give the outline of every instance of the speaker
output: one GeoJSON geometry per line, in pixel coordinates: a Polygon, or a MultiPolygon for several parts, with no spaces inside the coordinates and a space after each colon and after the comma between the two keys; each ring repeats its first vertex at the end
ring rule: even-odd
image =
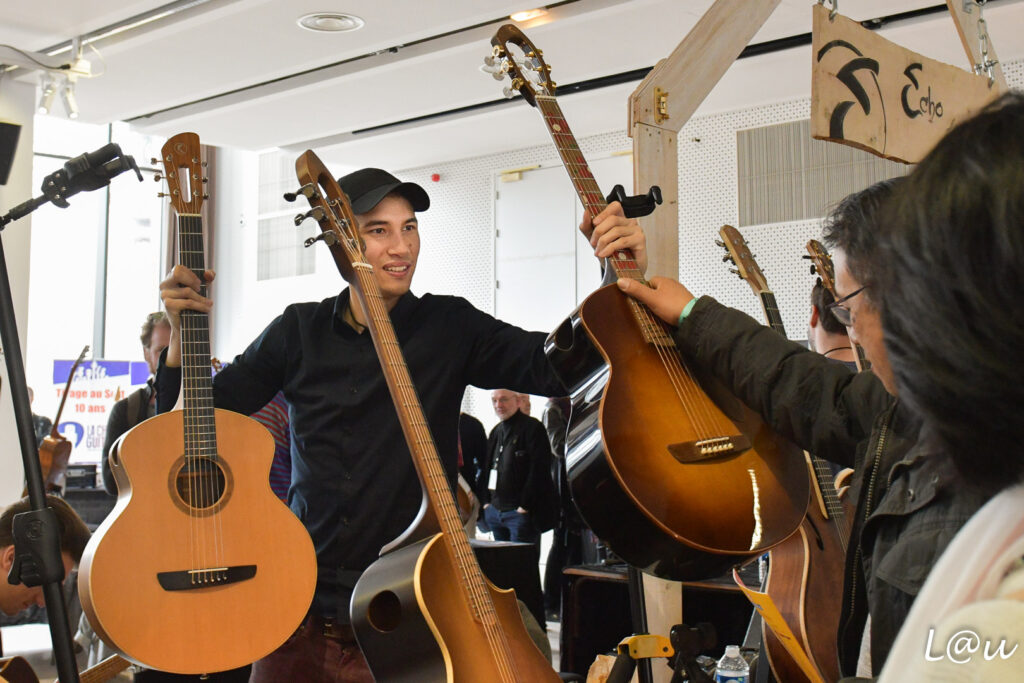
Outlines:
{"type": "Polygon", "coordinates": [[[7,183],[13,162],[21,127],[20,125],[6,122],[0,122],[0,185],[4,185],[7,183]]]}

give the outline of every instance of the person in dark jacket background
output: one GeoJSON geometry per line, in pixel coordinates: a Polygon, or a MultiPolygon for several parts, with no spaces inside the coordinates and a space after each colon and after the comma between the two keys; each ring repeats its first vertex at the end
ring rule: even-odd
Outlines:
{"type": "Polygon", "coordinates": [[[819,456],[855,470],[850,493],[856,504],[846,564],[843,609],[837,643],[843,675],[870,675],[881,670],[893,641],[929,571],[951,539],[982,502],[980,495],[960,487],[947,454],[918,442],[919,420],[899,402],[884,343],[884,334],[878,304],[886,294],[872,287],[873,268],[877,266],[876,232],[886,229],[877,219],[882,206],[899,187],[902,179],[879,183],[842,201],[826,222],[825,239],[835,258],[837,299],[828,310],[847,326],[872,365],[872,371],[857,374],[798,344],[790,342],[740,312],[722,306],[709,297],[696,297],[674,280],[655,276],[647,288],[638,282],[619,280],[620,289],[648,305],[662,320],[678,326],[676,338],[681,350],[702,364],[760,414],[776,431],[819,456]]]}

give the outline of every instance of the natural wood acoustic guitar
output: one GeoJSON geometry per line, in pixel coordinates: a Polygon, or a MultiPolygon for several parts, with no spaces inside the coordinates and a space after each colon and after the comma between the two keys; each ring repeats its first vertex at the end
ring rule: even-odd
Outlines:
{"type": "Polygon", "coordinates": [[[347,198],[329,171],[311,150],[306,152],[295,163],[301,191],[313,207],[308,215],[316,219],[338,267],[367,316],[367,324],[423,490],[421,511],[405,534],[384,548],[380,558],[365,570],[354,589],[351,605],[352,626],[376,682],[500,683],[556,681],[560,679],[526,632],[513,590],[498,590],[484,577],[468,541],[448,477],[441,462],[371,265],[364,259],[358,225],[347,198]]]}
{"type": "MultiPolygon", "coordinates": [[[[834,265],[830,255],[822,244],[818,240],[810,239],[805,246],[809,254],[805,257],[812,261],[811,273],[818,275],[824,288],[832,295],[833,299],[837,299],[835,284],[834,265]]],[[[866,358],[862,347],[850,338],[850,345],[856,355],[855,362],[859,372],[870,368],[870,364],[866,358]]],[[[823,315],[831,315],[826,310],[823,315]]]]}
{"type": "MultiPolygon", "coordinates": [[[[830,683],[840,679],[837,644],[845,562],[850,526],[837,493],[830,468],[824,460],[807,454],[807,461],[810,471],[813,492],[806,516],[797,533],[769,551],[768,576],[765,589],[823,679],[830,683]]],[[[748,283],[759,300],[769,326],[785,338],[786,334],[774,295],[741,234],[734,227],[726,225],[720,229],[721,242],[739,277],[748,283]]],[[[769,628],[762,624],[763,641],[770,665],[778,680],[787,683],[802,683],[808,680],[782,643],[769,628]]]]}
{"type": "MultiPolygon", "coordinates": [[[[79,672],[79,683],[104,683],[132,665],[130,661],[117,655],[112,655],[86,670],[79,672]]],[[[0,659],[0,682],[9,683],[41,683],[29,663],[23,657],[12,657],[10,658],[0,659]]]]}
{"type": "MultiPolygon", "coordinates": [[[[623,560],[651,574],[680,581],[710,578],[784,540],[798,528],[809,498],[809,482],[800,450],[771,431],[756,414],[680,354],[670,331],[649,309],[609,284],[594,292],[548,339],[546,353],[570,394],[572,409],[566,444],[566,462],[571,494],[586,524],[623,560]]],[[[512,79],[508,93],[517,92],[539,110],[584,208],[593,216],[606,208],[605,200],[554,97],[555,86],[541,52],[514,25],[504,25],[492,39],[492,54],[484,61],[487,69],[512,79]]],[[[620,250],[607,260],[607,275],[646,283],[630,251],[620,250]]]]}
{"type": "MultiPolygon", "coordinates": [[[[308,531],[269,487],[269,473],[275,445],[269,432],[255,420],[213,406],[208,315],[187,310],[181,314],[182,409],[156,416],[130,429],[114,446],[109,459],[118,489],[118,503],[90,540],[80,564],[79,587],[83,609],[98,636],[126,657],[147,667],[173,673],[200,674],[238,668],[266,655],[282,644],[298,627],[311,604],[316,578],[316,556],[308,531]]],[[[184,132],[169,139],[161,151],[172,205],[176,209],[181,263],[203,278],[205,264],[200,212],[204,188],[198,135],[184,132]]]]}

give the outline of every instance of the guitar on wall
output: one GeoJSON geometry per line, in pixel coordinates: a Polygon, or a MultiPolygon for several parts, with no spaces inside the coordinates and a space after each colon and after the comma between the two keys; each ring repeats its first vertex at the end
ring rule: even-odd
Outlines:
{"type": "MultiPolygon", "coordinates": [[[[316,576],[316,556],[307,530],[270,489],[269,472],[275,445],[269,432],[253,419],[213,406],[208,315],[194,310],[181,313],[182,409],[156,416],[127,431],[111,448],[110,461],[119,492],[115,508],[92,536],[80,564],[79,587],[84,612],[100,638],[134,662],[163,672],[200,674],[242,667],[268,654],[282,644],[302,622],[312,600],[316,576]]],[[[203,200],[199,140],[195,133],[182,133],[169,139],[161,150],[172,205],[176,211],[181,262],[202,279],[205,265],[200,209],[203,200]]]]}
{"type": "MultiPolygon", "coordinates": [[[[813,494],[804,520],[797,533],[769,551],[769,571],[765,590],[770,596],[824,681],[835,681],[840,678],[836,640],[838,631],[846,552],[850,530],[849,523],[836,491],[831,470],[824,460],[808,455],[813,494]]],[[[748,283],[761,303],[768,325],[782,336],[786,334],[775,298],[743,237],[733,226],[721,227],[719,244],[727,250],[727,259],[736,265],[735,272],[748,283]]],[[[804,683],[807,678],[780,640],[765,626],[761,627],[770,665],[778,681],[804,683]]]]}
{"type": "MultiPolygon", "coordinates": [[[[86,345],[70,369],[58,410],[52,424],[51,433],[43,438],[42,442],[38,444],[38,452],[43,480],[45,489],[47,493],[59,492],[63,490],[66,472],[72,449],[72,443],[58,431],[58,427],[70,388],[78,368],[88,352],[90,347],[86,345]]],[[[23,495],[27,495],[27,488],[23,495]]]]}
{"type": "Polygon", "coordinates": [[[337,266],[366,313],[368,327],[423,490],[421,513],[401,537],[384,548],[380,558],[363,573],[354,590],[351,605],[352,627],[376,681],[471,683],[482,681],[506,683],[561,680],[526,632],[513,590],[499,590],[485,579],[469,544],[459,512],[371,267],[364,259],[358,225],[347,198],[331,174],[312,151],[307,151],[295,161],[300,191],[313,207],[307,215],[317,220],[337,266]]]}
{"type": "MultiPolygon", "coordinates": [[[[770,432],[756,414],[681,358],[669,328],[646,308],[610,284],[597,290],[549,337],[545,351],[571,396],[572,410],[566,445],[566,461],[571,494],[585,522],[620,558],[649,573],[675,580],[710,578],[782,541],[799,527],[809,496],[808,475],[798,448],[770,432]]],[[[549,69],[540,51],[514,25],[504,25],[492,39],[492,53],[484,63],[497,79],[506,74],[512,81],[507,93],[518,92],[540,111],[584,208],[594,217],[607,206],[556,100],[549,69]]],[[[631,278],[646,284],[630,251],[621,250],[607,260],[612,278],[631,278]]]]}
{"type": "MultiPolygon", "coordinates": [[[[826,290],[832,295],[833,299],[838,299],[835,288],[834,265],[830,255],[822,244],[817,240],[812,239],[807,242],[806,247],[808,255],[804,257],[812,261],[811,274],[817,274],[826,290]]],[[[855,353],[855,360],[858,371],[862,371],[870,368],[870,364],[867,360],[861,347],[851,338],[850,345],[855,353]]]]}

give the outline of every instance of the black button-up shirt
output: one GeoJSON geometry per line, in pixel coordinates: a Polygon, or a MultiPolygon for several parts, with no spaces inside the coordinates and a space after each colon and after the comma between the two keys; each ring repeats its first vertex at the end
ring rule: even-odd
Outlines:
{"type": "MultiPolygon", "coordinates": [[[[291,304],[252,344],[213,380],[216,406],[246,414],[259,410],[281,389],[288,403],[292,440],[292,481],[288,496],[289,506],[307,527],[316,548],[319,570],[314,608],[319,614],[347,621],[351,589],[360,573],[378,557],[381,547],[400,535],[413,521],[423,494],[369,333],[358,334],[341,319],[349,300],[349,290],[318,303],[291,304]]],[[[444,467],[453,482],[456,476],[458,420],[465,387],[470,384],[483,388],[504,388],[541,395],[565,394],[543,354],[544,333],[523,331],[477,310],[461,297],[405,294],[389,314],[444,467]]],[[[162,359],[156,381],[159,413],[175,405],[180,383],[180,368],[165,368],[162,359]]]]}

